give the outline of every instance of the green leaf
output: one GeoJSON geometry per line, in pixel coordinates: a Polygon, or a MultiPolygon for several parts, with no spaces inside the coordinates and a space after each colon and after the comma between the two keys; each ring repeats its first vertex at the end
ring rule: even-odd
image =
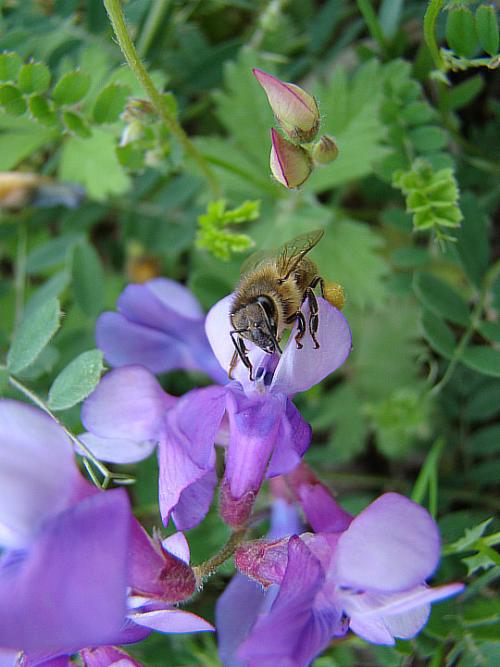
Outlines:
{"type": "Polygon", "coordinates": [[[500,377],[500,350],[484,346],[475,345],[466,348],[461,357],[461,361],[467,366],[483,374],[496,377],[500,377]]]}
{"type": "Polygon", "coordinates": [[[466,528],[465,531],[464,536],[452,543],[446,546],[446,554],[461,553],[472,549],[477,541],[482,537],[490,524],[493,520],[493,518],[489,518],[477,525],[470,528],[466,528]]]}
{"type": "Polygon", "coordinates": [[[444,130],[438,127],[430,125],[426,125],[410,130],[409,135],[410,141],[423,153],[425,153],[439,150],[445,146],[447,142],[447,136],[444,130]]]}
{"type": "Polygon", "coordinates": [[[6,368],[0,368],[0,396],[2,396],[6,394],[9,384],[9,374],[6,368]]]}
{"type": "Polygon", "coordinates": [[[469,439],[468,446],[474,456],[486,456],[495,454],[500,451],[500,424],[494,424],[475,431],[469,439]]]}
{"type": "Polygon", "coordinates": [[[29,275],[37,274],[53,267],[67,262],[70,251],[77,242],[81,239],[81,235],[74,232],[69,232],[58,236],[49,238],[46,242],[41,242],[32,249],[28,254],[26,261],[26,270],[29,275]]]}
{"type": "Polygon", "coordinates": [[[500,381],[487,378],[483,378],[481,384],[470,398],[465,407],[464,416],[471,421],[481,421],[489,419],[500,413],[500,381]]]}
{"type": "Polygon", "coordinates": [[[10,372],[16,374],[30,365],[39,355],[59,328],[61,314],[59,301],[54,298],[45,302],[35,310],[24,317],[15,335],[7,356],[7,365],[10,372]]]}
{"type": "Polygon", "coordinates": [[[455,346],[455,339],[451,330],[441,318],[431,311],[424,309],[421,322],[424,334],[431,347],[442,356],[448,359],[452,358],[455,346]]]}
{"type": "Polygon", "coordinates": [[[55,411],[67,409],[79,403],[83,400],[94,390],[98,383],[102,372],[104,368],[103,363],[103,355],[101,351],[97,350],[91,350],[81,354],[67,366],[63,370],[56,378],[50,388],[48,398],[48,406],[55,411]]]}
{"type": "Polygon", "coordinates": [[[49,87],[51,79],[51,74],[49,69],[44,63],[38,62],[34,62],[23,65],[19,72],[18,79],[18,84],[21,91],[26,94],[30,94],[35,93],[40,94],[46,92],[49,87]]]}
{"type": "Polygon", "coordinates": [[[0,87],[0,104],[8,114],[15,116],[20,116],[24,114],[26,110],[26,104],[22,95],[18,88],[11,84],[2,84],[0,87]]]}
{"type": "Polygon", "coordinates": [[[50,299],[60,296],[62,292],[66,289],[70,281],[70,275],[65,271],[60,271],[52,276],[52,277],[35,290],[27,302],[24,311],[25,315],[32,313],[45,302],[50,299]]]}
{"type": "Polygon", "coordinates": [[[199,227],[197,233],[196,243],[198,247],[207,249],[218,258],[228,260],[233,252],[244,252],[255,244],[247,234],[236,234],[226,228],[232,224],[238,224],[257,219],[260,212],[260,201],[245,201],[238,208],[226,210],[227,202],[223,199],[209,202],[206,213],[198,217],[199,227]]]}
{"type": "Polygon", "coordinates": [[[106,86],[99,94],[94,105],[93,111],[93,115],[95,122],[100,124],[107,123],[113,123],[117,121],[120,115],[124,110],[128,98],[131,94],[131,89],[127,86],[120,84],[113,83],[106,86]]]}
{"type": "Polygon", "coordinates": [[[8,81],[12,82],[16,81],[18,72],[22,66],[23,62],[21,58],[17,53],[12,52],[10,53],[4,53],[0,54],[0,81],[8,81]]]}
{"type": "Polygon", "coordinates": [[[83,242],[76,245],[73,254],[73,264],[72,271],[74,292],[76,301],[86,315],[92,317],[97,316],[101,311],[103,307],[104,281],[104,275],[100,259],[94,247],[87,242],[83,242]]]}
{"type": "Polygon", "coordinates": [[[444,89],[443,102],[443,107],[447,110],[457,110],[462,108],[474,99],[481,91],[484,88],[485,82],[482,76],[478,74],[471,77],[459,84],[454,86],[450,89],[444,89]]]}
{"type": "Polygon", "coordinates": [[[31,114],[36,121],[47,126],[53,126],[57,124],[57,115],[45,97],[41,95],[31,95],[28,101],[29,109],[31,114]]]}
{"type": "Polygon", "coordinates": [[[388,275],[389,269],[387,264],[381,253],[384,243],[381,237],[368,225],[348,220],[342,220],[335,223],[332,228],[331,233],[327,233],[315,250],[318,264],[321,274],[327,279],[339,283],[345,288],[347,301],[359,306],[365,306],[371,303],[378,303],[385,298],[387,291],[384,282],[388,275]]]}
{"type": "Polygon", "coordinates": [[[478,324],[478,329],[483,336],[487,338],[493,342],[500,343],[500,322],[487,321],[483,321],[478,324]]]}
{"type": "Polygon", "coordinates": [[[90,86],[91,80],[89,75],[80,71],[68,72],[61,77],[55,86],[52,93],[52,97],[55,103],[59,105],[72,105],[82,100],[88,92],[90,86]]]}
{"type": "Polygon", "coordinates": [[[469,310],[467,305],[463,298],[453,288],[443,281],[435,276],[428,273],[416,273],[413,285],[415,293],[422,304],[437,315],[445,319],[463,326],[467,326],[469,321],[469,310]]]}
{"type": "Polygon", "coordinates": [[[468,192],[463,194],[460,201],[463,214],[463,220],[461,226],[456,232],[457,243],[456,247],[466,274],[477,287],[481,287],[483,278],[488,268],[490,251],[488,237],[488,224],[483,209],[474,195],[468,192]]]}
{"type": "Polygon", "coordinates": [[[91,136],[91,131],[87,124],[84,120],[81,115],[76,113],[72,111],[64,111],[62,115],[63,117],[63,121],[67,129],[73,134],[79,137],[83,138],[87,138],[91,136]]]}
{"type": "Polygon", "coordinates": [[[461,6],[451,8],[448,12],[446,27],[446,36],[448,44],[457,54],[466,58],[474,56],[477,50],[478,43],[474,23],[474,16],[468,8],[461,6]]]}
{"type": "Polygon", "coordinates": [[[0,116],[0,169],[5,170],[9,170],[17,166],[18,163],[55,138],[56,134],[54,130],[45,128],[27,118],[22,117],[0,116]]]}
{"type": "Polygon", "coordinates": [[[97,200],[104,200],[111,195],[123,194],[128,189],[130,181],[117,159],[115,148],[115,140],[113,136],[95,127],[91,137],[84,139],[74,136],[69,138],[63,145],[59,167],[59,179],[67,181],[81,183],[86,189],[89,196],[97,200]]]}
{"type": "Polygon", "coordinates": [[[481,46],[485,52],[492,56],[497,54],[499,46],[499,30],[495,7],[492,5],[480,5],[477,9],[475,15],[475,22],[476,32],[481,46]]]}

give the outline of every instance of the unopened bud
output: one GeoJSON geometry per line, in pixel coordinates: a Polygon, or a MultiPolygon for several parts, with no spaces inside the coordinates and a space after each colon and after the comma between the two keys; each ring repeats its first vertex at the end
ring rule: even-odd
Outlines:
{"type": "Polygon", "coordinates": [[[234,528],[239,528],[245,525],[251,513],[255,499],[256,493],[251,490],[247,491],[241,498],[234,498],[231,492],[230,485],[228,481],[224,479],[221,485],[220,494],[220,514],[225,523],[234,528]]]}
{"type": "Polygon", "coordinates": [[[307,179],[311,173],[312,169],[312,165],[310,157],[306,150],[288,141],[276,130],[271,129],[272,142],[272,146],[270,158],[270,167],[274,178],[287,188],[292,189],[300,187],[307,179]]]}
{"type": "Polygon", "coordinates": [[[269,74],[259,69],[253,69],[253,73],[266,93],[269,103],[278,122],[286,134],[292,139],[300,143],[306,143],[312,141],[318,132],[320,117],[316,99],[297,85],[284,82],[269,74]]]}
{"type": "Polygon", "coordinates": [[[266,588],[272,584],[281,583],[284,576],[288,560],[288,544],[289,538],[287,537],[282,539],[273,541],[261,540],[254,541],[243,544],[236,550],[234,558],[235,564],[239,571],[249,577],[257,581],[266,588]]]}
{"type": "Polygon", "coordinates": [[[323,135],[314,146],[312,152],[312,156],[315,163],[319,165],[325,165],[334,161],[339,156],[339,149],[334,139],[327,135],[323,135]]]}

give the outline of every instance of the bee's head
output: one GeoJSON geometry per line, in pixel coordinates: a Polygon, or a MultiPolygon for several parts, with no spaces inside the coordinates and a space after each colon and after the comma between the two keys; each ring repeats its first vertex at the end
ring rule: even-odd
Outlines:
{"type": "Polygon", "coordinates": [[[258,297],[254,301],[243,306],[231,314],[231,321],[234,328],[242,337],[250,341],[268,353],[273,353],[280,350],[277,340],[277,313],[275,304],[270,297],[263,295],[258,297]]]}

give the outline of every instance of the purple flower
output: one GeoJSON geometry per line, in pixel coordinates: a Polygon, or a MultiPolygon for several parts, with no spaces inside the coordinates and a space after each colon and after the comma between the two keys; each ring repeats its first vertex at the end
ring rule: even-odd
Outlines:
{"type": "Polygon", "coordinates": [[[25,665],[34,665],[61,655],[69,655],[88,646],[129,643],[141,640],[153,629],[171,632],[212,629],[207,623],[192,614],[172,608],[172,604],[192,595],[195,587],[194,576],[185,561],[186,549],[180,536],[160,546],[150,539],[132,515],[125,489],[101,492],[82,477],[76,465],[70,441],[60,427],[43,412],[26,404],[8,400],[0,400],[0,543],[5,549],[0,561],[0,647],[3,655],[11,656],[13,651],[23,651],[25,665]]]}
{"type": "Polygon", "coordinates": [[[84,667],[143,667],[142,663],[139,662],[130,656],[123,650],[113,646],[105,646],[107,647],[86,648],[79,653],[84,667]]]}
{"type": "Polygon", "coordinates": [[[204,372],[218,382],[224,381],[225,375],[211,351],[204,329],[205,317],[200,305],[192,293],[179,283],[163,278],[155,278],[143,284],[133,284],[126,287],[117,301],[118,312],[105,312],[98,318],[96,326],[96,340],[98,348],[102,350],[108,363],[116,367],[136,364],[144,366],[154,373],[159,373],[177,369],[191,370],[204,372]]]}
{"type": "MultiPolygon", "coordinates": [[[[141,367],[127,367],[113,371],[105,377],[83,406],[82,421],[90,433],[86,441],[96,455],[111,461],[140,459],[140,452],[150,452],[157,442],[160,471],[159,488],[160,511],[165,524],[172,515],[178,529],[190,529],[202,520],[209,508],[217,481],[215,466],[215,442],[226,445],[226,468],[221,487],[221,515],[228,524],[239,527],[247,520],[257,493],[265,475],[271,477],[290,472],[300,461],[310,442],[311,430],[288,396],[309,388],[331,373],[344,362],[351,348],[351,332],[343,315],[326,301],[319,299],[319,327],[317,336],[321,349],[315,349],[309,336],[304,336],[302,349],[297,349],[292,333],[282,355],[270,355],[249,344],[249,356],[256,371],[256,381],[249,381],[247,369],[239,363],[234,370],[235,380],[223,386],[214,386],[193,390],[176,401],[166,395],[148,372],[141,367]],[[110,450],[110,440],[117,442],[116,457],[110,450]]],[[[234,295],[230,295],[214,305],[207,317],[206,328],[209,341],[222,368],[228,369],[234,352],[230,334],[229,308],[234,295]]]]}
{"type": "Polygon", "coordinates": [[[305,513],[317,532],[266,543],[262,541],[242,546],[235,557],[239,569],[266,586],[279,583],[279,591],[269,611],[259,615],[236,651],[237,662],[224,664],[251,667],[277,663],[293,667],[306,667],[328,645],[332,638],[344,635],[349,629],[370,642],[393,645],[396,637],[407,639],[416,635],[427,622],[431,603],[458,593],[463,589],[463,584],[451,584],[431,589],[425,583],[438,566],[440,545],[437,526],[426,510],[404,497],[394,493],[385,494],[372,503],[355,518],[350,517],[319,484],[306,483],[300,485],[300,493],[306,500],[302,502],[305,513]]]}

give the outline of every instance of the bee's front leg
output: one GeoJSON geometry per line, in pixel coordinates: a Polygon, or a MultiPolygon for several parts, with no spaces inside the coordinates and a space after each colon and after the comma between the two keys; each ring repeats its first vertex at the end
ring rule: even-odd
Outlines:
{"type": "Polygon", "coordinates": [[[232,379],[232,373],[236,365],[238,357],[249,370],[249,377],[250,381],[254,380],[252,372],[253,368],[249,358],[248,357],[246,348],[242,337],[240,336],[238,331],[231,331],[230,333],[235,349],[230,365],[228,375],[229,379],[232,379]]]}

